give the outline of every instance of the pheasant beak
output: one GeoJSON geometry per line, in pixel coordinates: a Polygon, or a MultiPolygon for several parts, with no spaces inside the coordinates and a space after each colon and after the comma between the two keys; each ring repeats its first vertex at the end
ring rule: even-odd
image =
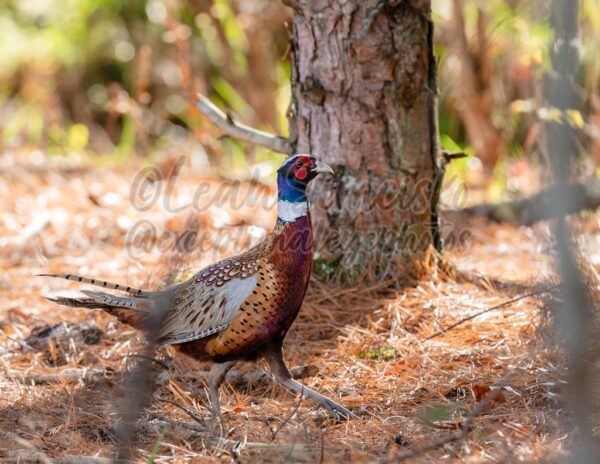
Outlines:
{"type": "Polygon", "coordinates": [[[318,173],[329,173],[333,175],[334,173],[333,169],[328,165],[325,163],[316,160],[315,167],[313,168],[313,172],[318,173]]]}

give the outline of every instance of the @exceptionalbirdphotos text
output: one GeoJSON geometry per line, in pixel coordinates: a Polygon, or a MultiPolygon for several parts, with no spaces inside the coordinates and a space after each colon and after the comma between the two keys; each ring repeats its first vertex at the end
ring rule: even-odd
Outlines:
{"type": "MultiPolygon", "coordinates": [[[[133,259],[140,259],[154,249],[162,253],[172,252],[185,253],[197,252],[213,260],[225,254],[236,254],[244,250],[244,238],[250,236],[253,241],[257,241],[266,234],[265,229],[254,226],[244,226],[220,229],[216,231],[191,228],[180,230],[169,230],[148,220],[139,220],[128,230],[126,242],[128,255],[133,259]]],[[[398,255],[418,247],[418,241],[424,239],[422,229],[408,225],[404,239],[399,241],[394,231],[379,230],[375,233],[367,232],[369,240],[365,243],[374,247],[387,242],[390,255],[398,255]]],[[[471,247],[472,233],[469,229],[456,227],[446,220],[442,227],[449,231],[444,237],[444,250],[449,250],[458,255],[465,255],[471,247]]],[[[342,231],[321,232],[321,238],[328,247],[342,247],[347,251],[344,258],[347,265],[361,258],[353,242],[357,238],[353,234],[342,231]]],[[[298,236],[289,243],[302,243],[302,236],[298,236]]],[[[365,252],[363,241],[361,252],[365,252]]]]}

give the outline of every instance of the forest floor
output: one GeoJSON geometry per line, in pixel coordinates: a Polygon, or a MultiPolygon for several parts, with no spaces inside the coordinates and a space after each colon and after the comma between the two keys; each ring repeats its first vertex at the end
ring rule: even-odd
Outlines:
{"type": "MultiPolygon", "coordinates": [[[[398,462],[402,457],[410,462],[561,461],[571,440],[560,418],[559,391],[563,374],[544,325],[542,297],[528,297],[466,321],[445,332],[445,328],[481,311],[535,290],[552,276],[547,224],[526,228],[453,215],[446,226],[470,231],[467,242],[445,254],[454,272],[434,272],[432,278],[408,288],[343,288],[324,285],[313,278],[303,309],[285,341],[285,351],[289,366],[305,366],[303,382],[354,410],[361,419],[336,424],[309,400],[300,401],[272,382],[269,376],[251,375],[265,364],[241,364],[221,389],[222,427],[207,422],[205,366],[169,349],[155,363],[149,401],[139,421],[140,431],[134,451],[137,462],[340,462],[398,462]]],[[[212,193],[224,185],[248,199],[249,191],[274,203],[274,186],[253,180],[234,181],[215,169],[201,176],[185,168],[171,181],[169,205],[163,196],[147,208],[129,195],[140,166],[129,164],[105,167],[53,160],[36,153],[29,155],[0,155],[0,435],[0,457],[8,462],[95,462],[77,456],[112,457],[115,441],[115,424],[123,411],[123,403],[144,339],[103,312],[61,307],[41,297],[60,290],[75,291],[80,285],[36,276],[43,272],[74,273],[151,289],[173,278],[174,270],[196,269],[249,247],[274,224],[275,210],[262,204],[237,206],[203,195],[207,201],[192,214],[172,210],[193,200],[200,184],[212,193]],[[202,245],[185,254],[173,248],[174,238],[190,227],[202,236],[202,245]]],[[[599,222],[593,217],[576,221],[578,235],[596,250],[599,222]]],[[[173,163],[165,162],[147,176],[168,176],[173,163]]],[[[155,182],[154,187],[166,191],[164,183],[155,182]]]]}

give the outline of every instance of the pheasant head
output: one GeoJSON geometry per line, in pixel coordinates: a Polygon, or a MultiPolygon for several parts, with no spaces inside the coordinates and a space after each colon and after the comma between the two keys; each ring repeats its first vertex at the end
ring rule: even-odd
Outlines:
{"type": "Polygon", "coordinates": [[[288,222],[292,222],[299,217],[305,215],[308,209],[306,189],[310,181],[314,179],[319,173],[329,173],[334,174],[332,168],[328,165],[317,160],[314,156],[305,154],[298,154],[287,159],[278,170],[278,221],[288,222]]]}

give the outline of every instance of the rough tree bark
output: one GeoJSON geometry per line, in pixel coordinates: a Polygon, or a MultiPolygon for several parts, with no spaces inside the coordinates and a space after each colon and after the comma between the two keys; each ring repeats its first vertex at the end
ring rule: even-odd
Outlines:
{"type": "Polygon", "coordinates": [[[327,277],[349,282],[420,277],[429,270],[430,250],[440,247],[437,211],[442,169],[439,156],[437,119],[436,61],[433,54],[433,26],[429,0],[354,0],[340,1],[312,0],[286,0],[294,10],[292,30],[292,100],[290,108],[290,140],[296,152],[311,152],[332,166],[337,174],[331,182],[320,180],[311,193],[317,252],[316,271],[327,277]]]}

